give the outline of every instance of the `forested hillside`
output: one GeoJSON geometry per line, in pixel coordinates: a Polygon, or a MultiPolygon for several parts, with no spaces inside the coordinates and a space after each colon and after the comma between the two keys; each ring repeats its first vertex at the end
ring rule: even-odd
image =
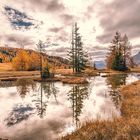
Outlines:
{"type": "MultiPolygon", "coordinates": [[[[13,60],[17,59],[17,54],[20,58],[21,55],[24,55],[21,57],[26,58],[26,61],[32,61],[31,64],[39,64],[40,58],[40,53],[36,51],[32,50],[28,50],[16,48],[4,47],[0,47],[0,62],[3,63],[13,62],[13,60]]],[[[69,66],[69,61],[66,59],[59,57],[54,56],[50,56],[45,53],[41,53],[41,54],[43,58],[44,62],[46,62],[50,65],[55,65],[55,67],[62,68],[68,68],[69,66]]]]}

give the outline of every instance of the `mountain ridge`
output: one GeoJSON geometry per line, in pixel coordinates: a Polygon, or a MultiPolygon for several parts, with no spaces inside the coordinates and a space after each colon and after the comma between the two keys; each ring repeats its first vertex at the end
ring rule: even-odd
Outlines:
{"type": "MultiPolygon", "coordinates": [[[[16,55],[19,50],[24,50],[30,54],[33,52],[38,54],[40,53],[34,50],[28,49],[16,48],[8,47],[4,47],[0,46],[0,56],[1,62],[5,63],[6,62],[12,62],[12,60],[16,55]]],[[[48,63],[53,64],[55,63],[56,66],[62,68],[60,67],[66,68],[64,67],[69,67],[69,62],[68,60],[58,56],[52,56],[45,54],[47,53],[42,53],[43,58],[46,59],[47,59],[48,63]]]]}
{"type": "Polygon", "coordinates": [[[133,60],[136,65],[140,65],[140,52],[137,53],[137,54],[133,56],[133,60]]]}

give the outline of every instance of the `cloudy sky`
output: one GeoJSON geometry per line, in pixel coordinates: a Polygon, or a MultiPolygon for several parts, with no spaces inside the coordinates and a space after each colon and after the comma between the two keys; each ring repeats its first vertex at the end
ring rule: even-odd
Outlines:
{"type": "Polygon", "coordinates": [[[7,45],[13,47],[23,47],[33,49],[36,47],[36,43],[40,40],[47,42],[48,46],[47,50],[48,54],[53,55],[66,56],[68,48],[70,47],[70,42],[72,26],[74,22],[78,22],[84,45],[87,50],[94,60],[100,60],[104,59],[107,51],[108,45],[116,31],[119,31],[123,34],[127,34],[133,46],[132,52],[134,54],[140,51],[140,17],[139,13],[140,9],[140,0],[1,0],[0,3],[0,45],[7,45]]]}

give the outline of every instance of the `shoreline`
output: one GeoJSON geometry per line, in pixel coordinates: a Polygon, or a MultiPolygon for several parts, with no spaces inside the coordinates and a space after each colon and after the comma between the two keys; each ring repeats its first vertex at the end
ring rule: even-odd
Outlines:
{"type": "Polygon", "coordinates": [[[62,138],[61,140],[78,140],[82,139],[95,140],[99,140],[106,139],[104,140],[121,139],[134,139],[138,140],[140,137],[140,101],[139,103],[140,95],[140,80],[135,82],[130,84],[131,85],[126,85],[120,88],[120,92],[123,98],[122,101],[121,111],[122,115],[120,118],[114,118],[114,120],[113,121],[109,120],[104,120],[100,121],[98,120],[87,122],[77,130],[70,134],[62,138]]]}
{"type": "MultiPolygon", "coordinates": [[[[107,70],[98,70],[86,71],[83,73],[79,75],[75,75],[71,73],[67,73],[67,69],[64,69],[60,71],[62,71],[62,72],[58,72],[56,70],[56,75],[60,75],[61,79],[63,78],[65,79],[67,77],[85,77],[98,76],[102,73],[105,74],[105,78],[107,76],[118,74],[123,74],[136,73],[140,73],[140,71],[136,70],[134,70],[123,72],[119,71],[107,70]],[[65,71],[64,73],[63,71],[65,71]]],[[[16,78],[14,79],[25,78],[39,78],[40,76],[40,72],[38,71],[0,71],[0,80],[5,80],[12,79],[16,78]]],[[[103,76],[104,78],[104,75],[100,75],[103,76]]]]}

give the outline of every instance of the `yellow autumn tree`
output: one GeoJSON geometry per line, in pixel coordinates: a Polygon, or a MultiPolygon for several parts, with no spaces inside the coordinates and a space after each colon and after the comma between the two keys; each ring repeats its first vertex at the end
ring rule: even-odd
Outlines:
{"type": "Polygon", "coordinates": [[[30,57],[30,70],[39,70],[40,66],[40,55],[39,54],[35,52],[31,52],[30,57]]]}
{"type": "Polygon", "coordinates": [[[14,69],[17,70],[22,71],[29,70],[30,66],[30,59],[29,54],[24,50],[22,49],[18,51],[15,58],[13,58],[12,63],[14,69]]]}

